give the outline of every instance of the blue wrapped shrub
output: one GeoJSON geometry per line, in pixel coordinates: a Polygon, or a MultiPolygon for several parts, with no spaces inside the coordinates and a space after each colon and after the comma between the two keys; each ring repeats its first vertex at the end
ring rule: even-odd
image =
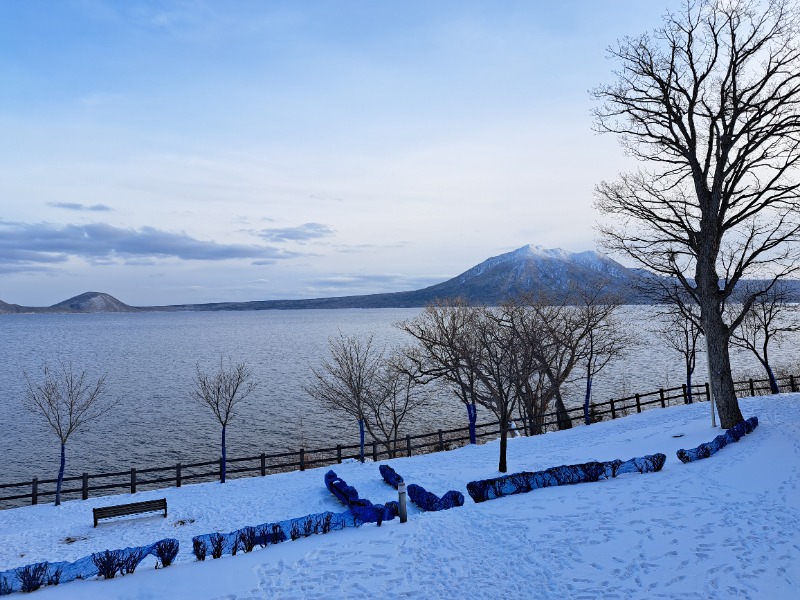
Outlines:
{"type": "MultiPolygon", "coordinates": [[[[40,562],[6,571],[0,573],[0,596],[18,591],[31,592],[47,585],[51,586],[69,582],[78,579],[86,580],[98,576],[109,579],[115,576],[134,573],[137,566],[149,555],[158,556],[167,547],[174,548],[176,555],[179,541],[171,538],[162,540],[147,546],[133,547],[117,550],[107,550],[84,557],[74,562],[40,562]]],[[[161,566],[169,566],[160,556],[161,566]]]]}
{"type": "Polygon", "coordinates": [[[631,472],[647,473],[661,471],[667,456],[658,454],[635,458],[625,462],[618,460],[603,462],[589,462],[581,464],[559,466],[536,472],[522,472],[492,479],[473,481],[467,484],[468,493],[476,503],[509,495],[529,492],[535,489],[596,481],[615,477],[619,474],[631,472]]]}
{"type": "Polygon", "coordinates": [[[445,495],[440,498],[434,494],[415,484],[410,484],[407,488],[407,492],[410,500],[424,511],[437,511],[446,510],[455,507],[463,506],[464,502],[464,496],[459,492],[454,490],[448,491],[445,495]]]}
{"type": "Polygon", "coordinates": [[[386,483],[396,489],[398,488],[399,484],[404,483],[403,478],[395,472],[393,468],[387,465],[379,465],[379,470],[382,477],[386,483]]]}
{"type": "Polygon", "coordinates": [[[687,450],[683,449],[677,450],[677,456],[681,462],[686,463],[697,461],[711,456],[729,444],[739,441],[743,436],[752,432],[758,425],[758,420],[755,416],[744,421],[729,429],[723,434],[718,435],[710,442],[701,444],[697,447],[687,450]]]}
{"type": "Polygon", "coordinates": [[[369,500],[360,498],[356,489],[350,486],[333,471],[329,470],[324,477],[326,486],[333,495],[341,502],[346,505],[357,519],[364,523],[376,523],[380,525],[383,521],[390,520],[399,515],[399,507],[396,501],[388,502],[384,505],[373,505],[369,500]]]}

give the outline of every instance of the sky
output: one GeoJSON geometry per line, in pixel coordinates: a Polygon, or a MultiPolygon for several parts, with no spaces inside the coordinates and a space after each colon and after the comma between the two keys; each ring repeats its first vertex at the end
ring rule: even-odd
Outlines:
{"type": "Polygon", "coordinates": [[[658,26],[669,0],[454,1],[206,1],[0,0],[0,301],[43,307],[87,291],[108,292],[127,304],[144,305],[318,297],[411,290],[447,280],[489,257],[529,244],[580,251],[597,248],[592,189],[627,167],[615,137],[592,132],[590,88],[615,80],[606,49],[621,37],[640,35],[658,26]]]}

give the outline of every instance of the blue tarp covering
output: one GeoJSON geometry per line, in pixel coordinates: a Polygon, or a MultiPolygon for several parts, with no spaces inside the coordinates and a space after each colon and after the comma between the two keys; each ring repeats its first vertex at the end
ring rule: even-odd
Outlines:
{"type": "MultiPolygon", "coordinates": [[[[105,552],[99,552],[73,562],[35,563],[0,573],[0,594],[22,591],[24,581],[29,586],[55,585],[65,583],[78,579],[91,579],[99,574],[94,558],[99,558],[105,552]]],[[[126,548],[121,550],[112,551],[121,558],[120,571],[132,572],[144,558],[150,555],[157,556],[157,547],[164,543],[174,543],[177,548],[178,541],[173,539],[166,539],[147,546],[126,548]]],[[[26,591],[33,591],[35,587],[26,591]]]]}
{"type": "Polygon", "coordinates": [[[698,447],[687,450],[681,449],[677,451],[677,457],[684,463],[692,462],[710,457],[724,447],[731,443],[737,442],[745,435],[753,431],[758,425],[758,420],[755,416],[738,424],[724,433],[717,436],[711,442],[700,444],[698,447]]]}
{"type": "Polygon", "coordinates": [[[603,462],[590,462],[581,464],[553,467],[543,471],[517,473],[497,478],[470,482],[466,485],[468,492],[476,503],[504,496],[528,492],[540,488],[589,482],[615,477],[619,474],[631,472],[643,473],[660,471],[663,467],[666,457],[663,453],[630,459],[625,462],[618,460],[603,462]]]}

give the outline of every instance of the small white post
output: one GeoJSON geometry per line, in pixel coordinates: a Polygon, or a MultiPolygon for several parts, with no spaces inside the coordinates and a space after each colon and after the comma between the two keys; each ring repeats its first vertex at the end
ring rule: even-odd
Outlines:
{"type": "Polygon", "coordinates": [[[399,518],[401,523],[407,522],[406,494],[406,488],[405,483],[400,483],[398,486],[398,490],[399,518]]]}

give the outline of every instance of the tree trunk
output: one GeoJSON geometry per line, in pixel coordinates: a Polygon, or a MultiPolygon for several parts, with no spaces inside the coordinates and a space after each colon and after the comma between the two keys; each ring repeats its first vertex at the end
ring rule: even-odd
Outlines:
{"type": "Polygon", "coordinates": [[[365,435],[364,420],[359,418],[360,445],[360,462],[365,463],[365,454],[364,450],[365,440],[365,435]]]}
{"type": "Polygon", "coordinates": [[[226,427],[224,424],[222,427],[221,443],[222,453],[221,463],[220,478],[220,483],[225,483],[226,479],[226,427]]]}
{"type": "Polygon", "coordinates": [[[559,386],[554,386],[557,425],[559,430],[563,430],[572,428],[572,423],[569,417],[561,396],[559,386]]]}
{"type": "Polygon", "coordinates": [[[65,444],[61,442],[60,455],[60,466],[58,475],[57,479],[57,483],[55,501],[55,506],[59,506],[61,503],[61,499],[60,497],[65,467],[65,444]]]}
{"type": "Polygon", "coordinates": [[[729,342],[729,332],[713,300],[702,307],[702,320],[708,346],[708,355],[711,379],[710,383],[713,397],[720,419],[721,428],[728,430],[744,420],[739,408],[731,372],[728,342],[729,342]]]}
{"type": "Polygon", "coordinates": [[[780,390],[776,379],[773,371],[771,367],[767,361],[763,361],[762,364],[766,371],[769,380],[771,393],[774,394],[779,394],[780,390]]]}
{"type": "Polygon", "coordinates": [[[501,419],[500,426],[501,439],[500,440],[499,472],[503,473],[507,473],[507,449],[508,427],[508,419],[501,419]]]}
{"type": "Polygon", "coordinates": [[[584,405],[584,414],[585,424],[587,425],[591,424],[590,409],[590,401],[592,385],[592,377],[588,376],[587,378],[584,405]]]}
{"type": "Polygon", "coordinates": [[[477,411],[474,402],[471,404],[466,404],[468,415],[470,444],[476,444],[476,429],[477,411]]]}
{"type": "Polygon", "coordinates": [[[692,379],[693,371],[687,368],[686,376],[687,394],[687,398],[688,404],[693,404],[692,385],[692,379]]]}

